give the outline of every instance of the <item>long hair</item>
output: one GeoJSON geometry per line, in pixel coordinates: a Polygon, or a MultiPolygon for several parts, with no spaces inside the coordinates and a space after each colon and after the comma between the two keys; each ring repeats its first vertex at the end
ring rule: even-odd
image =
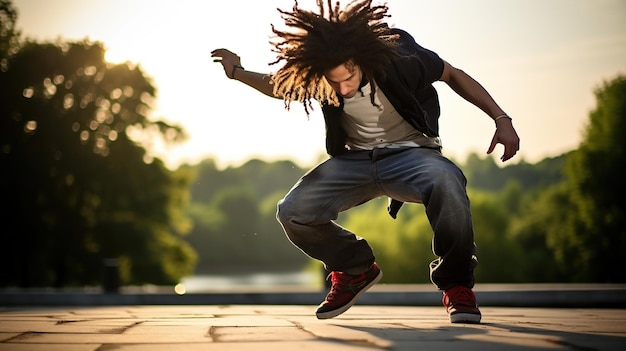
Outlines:
{"type": "MultiPolygon", "coordinates": [[[[351,62],[360,67],[366,80],[384,74],[383,67],[393,59],[399,56],[396,46],[397,35],[393,35],[384,19],[388,17],[386,5],[372,5],[372,0],[353,0],[342,10],[338,1],[333,5],[331,0],[317,0],[318,13],[300,9],[297,0],[291,12],[278,9],[287,27],[284,31],[271,27],[276,39],[272,40],[273,52],[277,53],[277,59],[272,64],[285,63],[272,77],[274,94],[283,98],[287,109],[292,101],[302,102],[307,114],[312,107],[311,100],[334,105],[340,105],[337,95],[324,77],[324,72],[343,64],[351,62]]],[[[371,102],[374,106],[375,85],[372,84],[371,102]]]]}

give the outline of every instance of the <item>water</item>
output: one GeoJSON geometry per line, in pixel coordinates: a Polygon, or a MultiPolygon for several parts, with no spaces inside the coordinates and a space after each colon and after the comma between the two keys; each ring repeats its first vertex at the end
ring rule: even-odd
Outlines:
{"type": "Polygon", "coordinates": [[[295,287],[308,288],[321,286],[323,278],[318,274],[310,272],[283,272],[279,273],[273,272],[257,272],[259,273],[239,274],[197,275],[184,278],[181,283],[187,293],[196,293],[213,291],[232,290],[259,289],[295,287]]]}

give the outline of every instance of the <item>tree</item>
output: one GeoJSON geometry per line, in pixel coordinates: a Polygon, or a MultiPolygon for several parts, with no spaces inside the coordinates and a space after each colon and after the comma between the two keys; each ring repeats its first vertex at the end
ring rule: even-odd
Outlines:
{"type": "Polygon", "coordinates": [[[571,232],[567,222],[571,214],[571,203],[566,184],[562,182],[550,187],[529,193],[520,202],[520,209],[512,219],[510,227],[510,236],[512,245],[516,245],[521,253],[516,260],[508,259],[507,269],[511,268],[521,272],[521,281],[530,282],[573,282],[575,278],[571,273],[577,271],[573,262],[568,261],[565,257],[566,248],[564,242],[558,239],[571,232]]]}
{"type": "Polygon", "coordinates": [[[559,238],[569,250],[564,260],[576,263],[579,269],[577,273],[579,279],[606,282],[626,282],[626,274],[623,269],[626,264],[626,256],[622,255],[626,248],[626,188],[621,169],[626,163],[626,99],[626,76],[620,75],[610,81],[606,82],[595,91],[597,106],[590,114],[589,122],[584,131],[582,145],[567,159],[566,172],[568,178],[569,190],[574,210],[569,222],[569,235],[559,238]]]}
{"type": "Polygon", "coordinates": [[[193,178],[193,173],[168,171],[159,159],[152,160],[141,146],[128,135],[161,135],[169,142],[181,139],[184,135],[181,128],[147,118],[151,102],[155,97],[155,88],[138,67],[127,63],[115,65],[104,62],[104,45],[87,41],[46,43],[19,40],[15,25],[17,14],[8,1],[1,1],[0,6],[0,188],[3,230],[0,262],[3,268],[0,285],[39,286],[58,286],[94,284],[99,282],[104,258],[119,259],[123,283],[174,283],[193,269],[194,252],[180,237],[191,226],[182,209],[189,199],[188,188],[193,178]]]}

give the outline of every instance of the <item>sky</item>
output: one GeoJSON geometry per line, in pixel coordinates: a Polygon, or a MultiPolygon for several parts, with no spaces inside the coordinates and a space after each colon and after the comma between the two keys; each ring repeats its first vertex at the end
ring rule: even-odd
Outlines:
{"type": "MultiPolygon", "coordinates": [[[[41,41],[73,41],[85,39],[102,42],[108,50],[106,60],[116,63],[128,61],[138,65],[157,88],[157,99],[150,117],[181,125],[189,135],[187,141],[174,145],[165,145],[157,140],[148,145],[150,152],[163,160],[172,169],[183,163],[194,164],[209,157],[222,167],[237,166],[254,157],[269,161],[290,159],[302,166],[311,166],[325,157],[323,120],[319,107],[308,117],[297,103],[287,112],[281,100],[269,98],[238,82],[226,78],[221,65],[213,62],[210,53],[215,48],[227,48],[240,56],[245,69],[268,73],[278,68],[268,64],[276,59],[270,45],[271,25],[283,24],[276,8],[291,9],[294,0],[259,1],[255,0],[189,0],[167,1],[139,0],[12,0],[18,14],[17,26],[25,37],[41,41]]],[[[626,0],[387,0],[390,25],[409,31],[420,44],[436,52],[445,60],[469,74],[482,84],[511,117],[521,140],[521,150],[510,163],[523,161],[532,163],[575,149],[581,141],[589,114],[595,107],[594,91],[607,81],[626,73],[626,0]]],[[[440,127],[444,154],[462,162],[469,153],[485,154],[495,130],[494,122],[478,109],[455,94],[445,83],[436,82],[442,108],[440,127]]],[[[300,7],[312,9],[316,1],[299,0],[300,7]]],[[[503,152],[501,144],[494,153],[498,159],[503,152]]]]}

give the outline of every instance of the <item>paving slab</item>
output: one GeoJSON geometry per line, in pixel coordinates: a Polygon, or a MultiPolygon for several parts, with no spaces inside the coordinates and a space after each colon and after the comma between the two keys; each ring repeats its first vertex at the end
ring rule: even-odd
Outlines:
{"type": "Polygon", "coordinates": [[[442,307],[418,306],[357,305],[335,319],[319,320],[314,316],[315,305],[213,305],[157,306],[140,305],[136,306],[102,306],[0,307],[0,351],[105,351],[238,350],[328,350],[332,351],[367,350],[533,350],[626,350],[626,309],[491,307],[482,307],[483,319],[482,324],[450,324],[442,307]]]}

